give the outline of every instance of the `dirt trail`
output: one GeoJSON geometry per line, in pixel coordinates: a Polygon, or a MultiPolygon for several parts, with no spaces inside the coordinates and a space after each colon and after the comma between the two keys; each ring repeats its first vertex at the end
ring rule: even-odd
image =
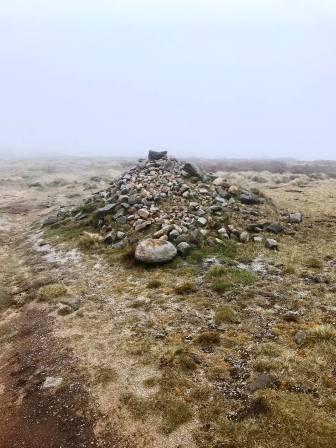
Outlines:
{"type": "Polygon", "coordinates": [[[0,256],[2,271],[0,276],[1,302],[2,313],[0,323],[0,448],[54,448],[119,447],[111,437],[103,437],[98,440],[95,434],[95,428],[100,416],[94,405],[89,398],[85,379],[79,371],[76,359],[71,351],[54,334],[54,318],[49,314],[46,306],[40,303],[29,303],[21,308],[6,307],[10,294],[16,287],[11,281],[31,268],[27,263],[21,242],[29,236],[29,230],[36,216],[36,210],[32,209],[22,214],[18,214],[16,209],[12,211],[7,207],[6,211],[2,210],[1,217],[0,241],[1,245],[0,256]],[[47,377],[59,377],[63,379],[59,387],[42,388],[47,377]]]}
{"type": "Polygon", "coordinates": [[[32,306],[25,310],[13,322],[16,332],[11,342],[12,347],[0,370],[1,385],[4,390],[0,402],[0,410],[2,417],[0,421],[0,444],[1,448],[42,447],[48,448],[57,447],[98,447],[93,428],[94,417],[88,405],[88,397],[83,387],[84,382],[76,370],[76,361],[66,349],[59,344],[52,334],[53,322],[45,310],[32,306]],[[62,377],[63,381],[59,388],[44,389],[40,387],[48,376],[62,377]]]}

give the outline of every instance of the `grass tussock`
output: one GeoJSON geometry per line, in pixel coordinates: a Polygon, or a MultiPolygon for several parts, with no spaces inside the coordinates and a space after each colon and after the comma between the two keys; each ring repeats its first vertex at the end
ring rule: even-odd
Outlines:
{"type": "Polygon", "coordinates": [[[193,414],[191,407],[187,403],[180,399],[168,398],[164,396],[156,399],[156,407],[161,411],[162,415],[162,431],[167,434],[171,433],[175,430],[180,426],[188,422],[192,418],[193,414]]]}
{"type": "Polygon", "coordinates": [[[306,260],[305,265],[306,267],[316,269],[321,269],[323,266],[322,261],[317,258],[313,257],[310,257],[306,260]]]}
{"type": "Polygon", "coordinates": [[[118,374],[116,370],[112,368],[108,367],[102,367],[97,370],[97,371],[94,378],[94,382],[97,384],[101,384],[103,386],[107,385],[107,384],[116,382],[118,378],[118,374]]]}
{"type": "Polygon", "coordinates": [[[150,416],[150,415],[155,416],[159,413],[161,417],[161,429],[163,433],[168,434],[172,432],[192,418],[193,414],[191,407],[186,402],[181,399],[176,399],[159,392],[154,397],[148,398],[143,398],[138,396],[133,393],[127,393],[122,395],[121,400],[122,404],[124,404],[135,419],[144,420],[150,416]]]}
{"type": "Polygon", "coordinates": [[[149,281],[146,286],[149,289],[156,289],[161,287],[162,286],[162,282],[160,280],[156,279],[153,279],[149,281]]]}
{"type": "Polygon", "coordinates": [[[211,246],[207,246],[199,248],[194,248],[187,257],[186,260],[191,264],[197,264],[201,263],[204,259],[208,258],[212,258],[214,257],[222,261],[229,261],[235,258],[237,251],[237,245],[230,241],[229,241],[222,245],[211,246]]]}
{"type": "Polygon", "coordinates": [[[175,293],[179,295],[183,295],[190,294],[196,291],[195,285],[191,282],[187,281],[177,285],[174,289],[175,293]]]}
{"type": "Polygon", "coordinates": [[[56,283],[52,284],[50,284],[42,287],[39,289],[38,296],[41,301],[46,301],[51,300],[64,296],[68,293],[68,290],[66,286],[62,284],[56,283]]]}
{"type": "Polygon", "coordinates": [[[217,414],[213,412],[203,416],[203,421],[216,426],[215,437],[209,432],[198,431],[196,438],[199,447],[215,448],[219,446],[217,440],[225,440],[225,446],[239,448],[251,448],[256,446],[260,447],[275,448],[281,447],[286,448],[302,447],[311,448],[319,447],[330,448],[335,447],[336,433],[336,426],[332,417],[319,408],[317,401],[308,395],[269,390],[255,397],[247,406],[236,413],[230,420],[223,413],[217,414]],[[301,430],[309,427],[309,431],[301,430]]]}
{"type": "Polygon", "coordinates": [[[222,306],[218,309],[216,311],[215,316],[215,320],[216,324],[220,324],[225,322],[230,323],[239,323],[240,321],[238,314],[233,308],[227,305],[226,306],[222,306]]]}
{"type": "Polygon", "coordinates": [[[296,272],[296,270],[294,266],[292,265],[286,265],[283,270],[283,273],[286,275],[294,275],[296,272]]]}
{"type": "Polygon", "coordinates": [[[237,287],[248,286],[252,284],[256,281],[256,275],[246,270],[242,270],[233,268],[228,268],[222,265],[216,265],[211,267],[207,273],[206,276],[209,285],[214,291],[219,292],[223,292],[231,289],[237,287]]]}
{"type": "Polygon", "coordinates": [[[84,231],[88,231],[92,230],[87,222],[82,221],[81,223],[77,224],[69,223],[54,227],[54,226],[47,227],[44,232],[44,238],[61,241],[67,242],[65,241],[78,241],[81,237],[84,231]]]}
{"type": "Polygon", "coordinates": [[[100,245],[103,239],[102,236],[96,233],[87,232],[83,232],[78,241],[78,245],[80,249],[88,251],[90,250],[97,249],[100,245]]]}
{"type": "Polygon", "coordinates": [[[336,341],[336,328],[331,325],[327,324],[323,324],[321,325],[320,325],[310,329],[307,334],[309,340],[317,342],[320,341],[336,341]]]}
{"type": "Polygon", "coordinates": [[[136,246],[134,245],[132,245],[121,251],[120,258],[121,263],[125,265],[127,267],[131,267],[135,265],[136,263],[135,256],[135,252],[136,246]]]}
{"type": "Polygon", "coordinates": [[[217,345],[220,343],[220,337],[219,333],[212,331],[207,331],[209,332],[204,332],[200,333],[196,339],[196,343],[197,343],[202,346],[217,345]]]}

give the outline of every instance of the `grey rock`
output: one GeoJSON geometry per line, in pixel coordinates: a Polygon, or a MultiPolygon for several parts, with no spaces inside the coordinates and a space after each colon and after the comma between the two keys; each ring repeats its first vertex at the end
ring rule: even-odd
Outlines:
{"type": "Polygon", "coordinates": [[[209,214],[213,214],[217,212],[222,212],[223,209],[222,206],[218,205],[215,205],[208,207],[209,208],[205,211],[209,214]]]}
{"type": "Polygon", "coordinates": [[[116,238],[116,232],[114,231],[112,231],[108,234],[107,234],[103,241],[104,244],[113,244],[115,242],[116,238]]]}
{"type": "Polygon", "coordinates": [[[245,231],[243,231],[240,235],[239,237],[241,242],[246,243],[249,241],[249,233],[245,231]]]}
{"type": "Polygon", "coordinates": [[[266,229],[268,231],[277,234],[281,233],[283,231],[283,227],[278,223],[273,223],[269,225],[268,225],[266,229]]]}
{"type": "Polygon", "coordinates": [[[228,193],[232,195],[234,195],[238,193],[239,189],[236,185],[231,185],[228,190],[228,193]]]}
{"type": "Polygon", "coordinates": [[[122,248],[126,247],[126,241],[124,240],[120,240],[122,241],[118,241],[118,242],[113,244],[112,247],[112,248],[117,249],[124,249],[122,248]]]}
{"type": "Polygon", "coordinates": [[[63,378],[59,377],[54,377],[50,376],[52,377],[47,377],[41,387],[41,389],[57,388],[58,387],[62,384],[63,380],[63,378]]]}
{"type": "Polygon", "coordinates": [[[265,242],[265,247],[271,250],[274,250],[278,248],[278,242],[276,240],[272,239],[266,239],[265,242]]]}
{"type": "Polygon", "coordinates": [[[153,161],[154,161],[167,158],[167,155],[168,151],[159,151],[149,150],[148,155],[148,160],[153,161]]]}
{"type": "Polygon", "coordinates": [[[141,223],[140,223],[136,225],[135,226],[135,231],[137,231],[137,232],[142,230],[148,227],[152,224],[152,221],[146,221],[141,223]]]}
{"type": "Polygon", "coordinates": [[[290,213],[288,217],[288,222],[291,223],[301,223],[302,221],[302,214],[299,212],[293,212],[295,213],[290,213]]]}
{"type": "Polygon", "coordinates": [[[202,170],[196,165],[188,162],[184,165],[183,169],[188,175],[192,177],[196,177],[200,178],[204,175],[203,174],[202,170]]]}
{"type": "Polygon", "coordinates": [[[197,220],[197,223],[201,226],[205,226],[207,223],[207,219],[203,217],[199,217],[197,220]]]}
{"type": "Polygon", "coordinates": [[[146,209],[139,209],[137,213],[138,213],[138,214],[141,218],[146,220],[150,215],[150,212],[146,209]]]}
{"type": "Polygon", "coordinates": [[[256,204],[260,204],[260,198],[252,193],[241,193],[240,197],[240,201],[244,204],[252,204],[250,205],[256,204]]]}
{"type": "Polygon", "coordinates": [[[116,222],[118,225],[122,225],[126,223],[127,222],[127,218],[124,216],[118,216],[120,217],[116,218],[116,222]]]}
{"type": "Polygon", "coordinates": [[[302,346],[306,340],[307,339],[307,335],[305,331],[301,330],[300,330],[294,335],[293,339],[296,344],[300,346],[302,346]]]}
{"type": "Polygon", "coordinates": [[[189,243],[185,242],[180,242],[177,246],[177,250],[180,255],[182,256],[186,256],[190,252],[191,246],[189,243]]]}
{"type": "Polygon", "coordinates": [[[76,297],[68,297],[70,298],[65,298],[60,300],[60,303],[64,305],[70,306],[74,311],[77,311],[80,307],[80,299],[76,297]]]}
{"type": "Polygon", "coordinates": [[[57,312],[59,315],[64,316],[73,313],[74,309],[71,306],[60,303],[59,308],[58,306],[57,312]]]}
{"type": "Polygon", "coordinates": [[[100,207],[97,211],[97,215],[99,216],[103,216],[112,213],[117,205],[116,203],[110,203],[112,204],[108,204],[101,208],[100,207]]]}
{"type": "Polygon", "coordinates": [[[261,236],[254,236],[253,239],[253,241],[258,243],[263,242],[263,237],[261,236]]]}
{"type": "Polygon", "coordinates": [[[177,254],[177,250],[173,244],[168,241],[163,240],[159,239],[145,239],[138,243],[135,252],[135,259],[140,262],[148,264],[154,264],[167,262],[172,260],[177,254]]]}
{"type": "Polygon", "coordinates": [[[179,236],[179,232],[175,229],[173,229],[169,234],[169,238],[170,240],[174,240],[179,236]]]}
{"type": "Polygon", "coordinates": [[[223,238],[228,239],[229,237],[228,233],[226,229],[227,228],[222,227],[224,228],[220,228],[218,231],[218,234],[223,238]]]}
{"type": "Polygon", "coordinates": [[[128,202],[130,205],[134,205],[138,203],[139,203],[140,200],[139,199],[137,196],[129,196],[128,198],[128,202]]]}
{"type": "Polygon", "coordinates": [[[157,238],[163,237],[161,236],[168,234],[172,229],[173,231],[174,226],[171,224],[166,226],[165,226],[161,229],[158,231],[154,233],[154,237],[157,238]]]}

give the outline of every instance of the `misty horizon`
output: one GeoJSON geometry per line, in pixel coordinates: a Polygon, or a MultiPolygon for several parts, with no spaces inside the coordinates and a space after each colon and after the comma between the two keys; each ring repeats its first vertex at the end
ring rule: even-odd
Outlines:
{"type": "Polygon", "coordinates": [[[41,157],[146,157],[148,149],[168,150],[171,155],[182,158],[202,158],[273,159],[292,158],[300,160],[336,160],[336,139],[333,122],[336,110],[335,64],[336,42],[336,7],[331,0],[321,4],[317,1],[298,2],[257,0],[252,4],[244,0],[225,5],[215,0],[206,2],[176,1],[160,4],[145,0],[137,3],[127,0],[123,2],[61,1],[48,4],[39,0],[15,0],[0,10],[0,55],[2,62],[0,77],[0,157],[8,158],[41,157]]]}

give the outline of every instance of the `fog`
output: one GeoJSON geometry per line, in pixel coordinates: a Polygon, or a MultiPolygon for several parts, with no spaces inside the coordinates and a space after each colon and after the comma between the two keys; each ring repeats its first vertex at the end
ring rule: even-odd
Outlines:
{"type": "Polygon", "coordinates": [[[334,1],[262,0],[146,1],[12,0],[0,8],[0,155],[22,157],[34,155],[107,156],[143,156],[148,149],[166,149],[176,156],[221,157],[294,157],[302,159],[336,159],[336,136],[335,127],[336,105],[336,5],[334,1]]]}

